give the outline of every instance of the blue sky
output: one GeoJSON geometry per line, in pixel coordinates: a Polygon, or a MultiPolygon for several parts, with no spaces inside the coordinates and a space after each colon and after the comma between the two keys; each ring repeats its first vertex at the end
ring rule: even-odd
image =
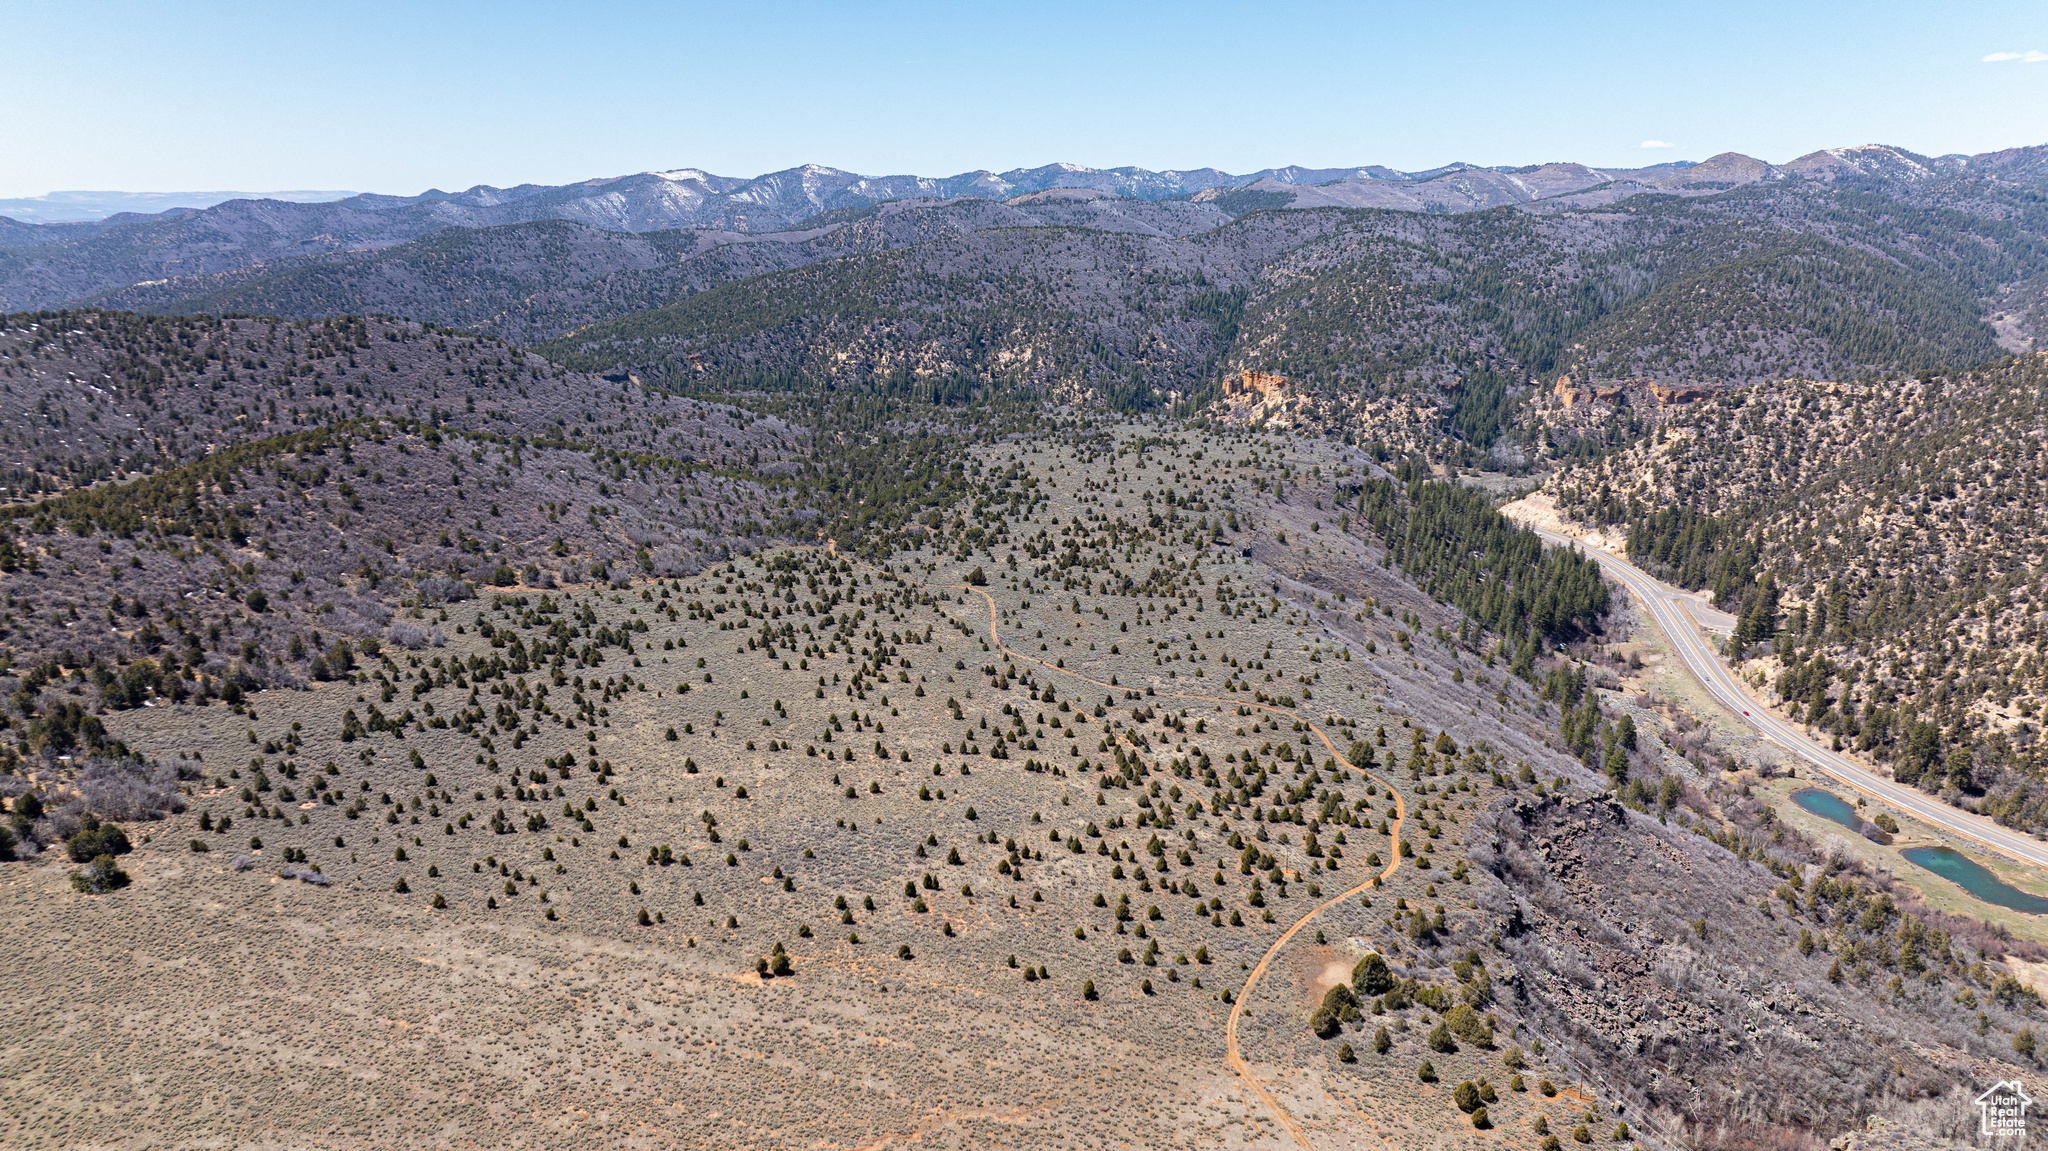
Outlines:
{"type": "Polygon", "coordinates": [[[1974,152],[2048,141],[2048,4],[2035,3],[1377,4],[1262,3],[752,4],[33,4],[0,0],[8,47],[0,78],[0,197],[69,189],[155,190],[344,188],[395,193],[577,179],[686,165],[743,176],[813,161],[872,174],[942,174],[1053,163],[1248,170],[1280,165],[1582,162],[1631,166],[1737,150],[1778,162],[1823,147],[1884,141],[1927,153],[1974,152]]]}

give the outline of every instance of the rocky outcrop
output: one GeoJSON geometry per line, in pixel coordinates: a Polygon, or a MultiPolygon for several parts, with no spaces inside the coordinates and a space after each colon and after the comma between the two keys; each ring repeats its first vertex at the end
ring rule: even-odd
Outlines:
{"type": "Polygon", "coordinates": [[[1623,393],[1626,387],[1621,383],[1612,381],[1601,383],[1590,381],[1579,383],[1570,375],[1561,375],[1555,384],[1555,393],[1567,409],[1583,404],[1611,402],[1623,393]]]}
{"type": "Polygon", "coordinates": [[[1314,399],[1299,392],[1290,378],[1270,372],[1247,370],[1226,380],[1223,389],[1223,418],[1227,423],[1248,424],[1264,421],[1275,426],[1290,426],[1300,418],[1311,414],[1314,399]]]}
{"type": "Polygon", "coordinates": [[[1276,402],[1284,400],[1292,385],[1287,377],[1272,373],[1255,370],[1249,370],[1227,380],[1224,386],[1225,398],[1257,396],[1259,402],[1276,402]]]}
{"type": "Polygon", "coordinates": [[[1659,406],[1681,405],[1712,397],[1730,389],[1732,385],[1703,382],[1664,382],[1646,376],[1619,380],[1578,380],[1570,375],[1561,375],[1554,386],[1554,393],[1567,409],[1584,404],[1611,403],[1624,398],[1635,401],[1648,400],[1659,406]]]}
{"type": "Polygon", "coordinates": [[[1649,382],[1649,391],[1659,404],[1669,405],[1689,403],[1711,397],[1726,389],[1717,386],[1700,383],[1669,384],[1649,382]]]}

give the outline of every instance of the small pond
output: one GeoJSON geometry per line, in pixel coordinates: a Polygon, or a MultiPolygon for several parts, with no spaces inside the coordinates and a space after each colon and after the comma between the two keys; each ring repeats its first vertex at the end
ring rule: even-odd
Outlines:
{"type": "Polygon", "coordinates": [[[2048,914],[2048,899],[2026,892],[2002,881],[1991,871],[1967,856],[1946,846],[1907,848],[1901,854],[1910,862],[1954,882],[1978,898],[1994,905],[2029,914],[2048,914]]]}
{"type": "Polygon", "coordinates": [[[1827,819],[1858,833],[1863,833],[1865,824],[1852,805],[1832,792],[1816,788],[1801,788],[1792,792],[1790,797],[1797,806],[1811,814],[1827,819]]]}

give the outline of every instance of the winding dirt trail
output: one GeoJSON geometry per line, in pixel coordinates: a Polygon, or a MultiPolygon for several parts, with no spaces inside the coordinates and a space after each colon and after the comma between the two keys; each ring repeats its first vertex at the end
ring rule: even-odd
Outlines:
{"type": "MultiPolygon", "coordinates": [[[[1399,869],[1399,847],[1405,816],[1405,799],[1391,781],[1377,774],[1360,771],[1381,785],[1394,800],[1395,806],[1389,837],[1389,862],[1380,873],[1322,902],[1291,924],[1267,949],[1234,999],[1226,1024],[1226,1059],[1229,1066],[1258,1096],[1277,1121],[1304,1151],[1314,1151],[1304,1131],[1242,1057],[1238,1036],[1239,1023],[1251,994],[1268,972],[1277,955],[1305,926],[1336,905],[1371,890],[1375,882],[1389,878],[1399,869]]],[[[851,561],[878,574],[918,586],[980,595],[988,603],[990,643],[1013,660],[1031,663],[1053,673],[1108,690],[1121,691],[1129,689],[1056,666],[1009,647],[999,634],[997,602],[984,590],[970,585],[932,584],[855,559],[851,561]]],[[[1273,705],[1247,702],[1242,700],[1160,691],[1154,688],[1155,697],[1251,708],[1301,720],[1323,743],[1333,759],[1347,762],[1323,727],[1294,712],[1273,705]]],[[[837,557],[836,540],[827,540],[828,550],[837,557]]]]}

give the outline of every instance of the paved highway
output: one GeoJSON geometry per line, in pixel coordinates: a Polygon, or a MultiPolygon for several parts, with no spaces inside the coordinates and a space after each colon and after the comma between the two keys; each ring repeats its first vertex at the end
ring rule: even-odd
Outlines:
{"type": "Polygon", "coordinates": [[[1538,534],[1551,543],[1573,546],[1597,560],[1603,570],[1642,601],[1690,670],[1710,694],[1761,733],[1802,758],[1815,769],[1852,788],[1974,842],[2030,865],[2048,868],[2048,845],[1986,818],[1950,806],[1931,795],[1881,775],[1807,736],[1798,726],[1775,715],[1754,699],[1723,663],[1708,639],[1682,606],[1685,594],[1654,579],[1622,558],[1557,533],[1537,528],[1538,534]]]}

